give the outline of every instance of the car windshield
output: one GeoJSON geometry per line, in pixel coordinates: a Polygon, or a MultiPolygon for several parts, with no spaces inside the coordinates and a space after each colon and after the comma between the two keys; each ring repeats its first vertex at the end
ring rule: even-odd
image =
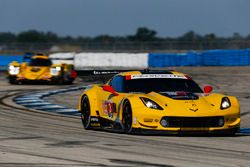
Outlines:
{"type": "Polygon", "coordinates": [[[52,64],[51,60],[47,59],[37,58],[35,59],[31,59],[30,64],[29,62],[29,66],[51,66],[52,64]]]}
{"type": "Polygon", "coordinates": [[[129,92],[143,92],[148,93],[153,91],[158,92],[176,92],[181,91],[186,92],[197,93],[201,93],[203,92],[201,89],[193,80],[189,79],[183,79],[155,78],[148,78],[146,79],[138,79],[124,80],[124,92],[128,93],[129,92]]]}

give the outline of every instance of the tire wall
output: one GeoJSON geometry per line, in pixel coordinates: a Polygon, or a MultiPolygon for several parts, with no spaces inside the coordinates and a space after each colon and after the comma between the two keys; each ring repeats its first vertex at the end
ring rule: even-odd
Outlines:
{"type": "Polygon", "coordinates": [[[174,53],[150,53],[149,56],[149,64],[148,62],[149,67],[158,67],[179,66],[249,66],[250,64],[250,49],[245,49],[247,50],[212,50],[200,52],[196,52],[178,53],[172,54],[174,53]]]}
{"type": "Polygon", "coordinates": [[[81,70],[88,69],[92,70],[93,69],[113,69],[138,68],[148,68],[148,54],[146,53],[80,53],[75,55],[74,64],[76,70],[81,70]]]}
{"type": "MultiPolygon", "coordinates": [[[[76,53],[72,52],[64,53],[54,53],[49,55],[49,56],[55,64],[65,63],[66,64],[73,64],[76,70],[108,70],[113,69],[117,70],[128,69],[140,69],[160,67],[179,66],[250,66],[250,49],[243,49],[241,50],[210,50],[199,52],[191,51],[184,53],[76,53]]],[[[21,62],[23,57],[20,55],[0,55],[0,70],[6,70],[10,62],[14,61],[21,62]]]]}

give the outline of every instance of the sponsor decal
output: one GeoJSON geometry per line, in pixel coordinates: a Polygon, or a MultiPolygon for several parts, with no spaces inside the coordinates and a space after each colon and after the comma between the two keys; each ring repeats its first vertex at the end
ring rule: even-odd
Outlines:
{"type": "Polygon", "coordinates": [[[198,109],[188,109],[194,112],[198,111],[198,109]]]}
{"type": "Polygon", "coordinates": [[[92,117],[91,120],[91,126],[98,127],[100,126],[99,119],[96,117],[92,117]]]}
{"type": "Polygon", "coordinates": [[[136,124],[137,123],[137,119],[138,118],[134,117],[133,122],[133,124],[136,124]]]}
{"type": "Polygon", "coordinates": [[[127,80],[136,79],[144,79],[153,78],[151,79],[156,78],[164,78],[179,79],[188,79],[185,75],[181,74],[134,74],[136,75],[131,75],[125,76],[126,81],[127,80]]]}
{"type": "Polygon", "coordinates": [[[96,75],[109,74],[116,74],[119,72],[117,71],[93,71],[93,74],[96,75]]]}
{"type": "Polygon", "coordinates": [[[144,118],[144,122],[153,122],[153,119],[151,118],[144,118]]]}
{"type": "Polygon", "coordinates": [[[107,100],[103,101],[102,105],[103,109],[103,113],[104,115],[108,115],[109,118],[113,118],[113,113],[116,113],[116,104],[114,103],[110,100],[107,100]]]}
{"type": "Polygon", "coordinates": [[[191,104],[191,108],[188,109],[194,112],[198,111],[197,105],[193,103],[191,104]]]}
{"type": "Polygon", "coordinates": [[[98,118],[94,117],[92,117],[91,120],[91,122],[98,122],[100,120],[98,118]]]}
{"type": "Polygon", "coordinates": [[[108,115],[107,104],[106,106],[106,101],[103,101],[102,106],[103,110],[103,114],[106,115],[108,115]]]}

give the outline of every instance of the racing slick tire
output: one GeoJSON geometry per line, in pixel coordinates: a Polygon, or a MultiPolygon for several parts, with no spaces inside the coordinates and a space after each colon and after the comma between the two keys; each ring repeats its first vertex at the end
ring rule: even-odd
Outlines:
{"type": "Polygon", "coordinates": [[[17,82],[16,77],[9,77],[9,83],[12,84],[18,84],[18,80],[17,82]]]}
{"type": "Polygon", "coordinates": [[[92,129],[91,122],[91,118],[90,105],[88,97],[86,95],[84,96],[83,97],[81,103],[81,118],[82,124],[84,128],[85,129],[87,130],[92,129]]]}
{"type": "Polygon", "coordinates": [[[132,134],[133,133],[132,122],[132,110],[130,102],[127,100],[126,100],[123,105],[122,121],[124,132],[128,134],[132,134]]]}

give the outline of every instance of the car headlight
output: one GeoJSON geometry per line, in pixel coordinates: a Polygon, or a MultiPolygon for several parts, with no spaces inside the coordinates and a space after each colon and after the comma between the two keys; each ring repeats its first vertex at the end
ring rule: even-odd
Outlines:
{"type": "Polygon", "coordinates": [[[20,71],[20,67],[15,66],[11,65],[9,67],[9,74],[13,75],[17,75],[20,71]]]}
{"type": "Polygon", "coordinates": [[[50,68],[50,72],[52,76],[57,76],[61,70],[61,67],[57,66],[58,67],[52,67],[50,68]]]}
{"type": "Polygon", "coordinates": [[[163,110],[163,108],[155,102],[152,100],[148,98],[142,97],[140,97],[140,98],[145,106],[152,109],[163,110]]]}
{"type": "Polygon", "coordinates": [[[228,97],[223,97],[221,103],[221,107],[219,108],[224,109],[226,109],[230,107],[231,107],[231,103],[228,97]]]}

